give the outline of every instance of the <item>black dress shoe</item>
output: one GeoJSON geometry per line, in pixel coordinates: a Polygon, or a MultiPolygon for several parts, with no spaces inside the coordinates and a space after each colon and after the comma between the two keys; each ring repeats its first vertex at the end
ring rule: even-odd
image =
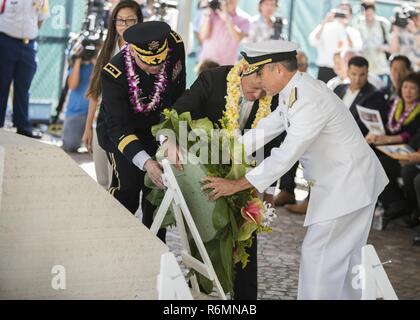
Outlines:
{"type": "Polygon", "coordinates": [[[37,139],[41,139],[42,137],[42,133],[38,132],[31,132],[24,130],[17,129],[17,134],[18,134],[31,138],[37,139]]]}
{"type": "Polygon", "coordinates": [[[408,215],[403,218],[404,221],[409,228],[413,228],[419,225],[420,225],[420,215],[419,211],[415,210],[408,215]]]}
{"type": "Polygon", "coordinates": [[[384,212],[384,217],[390,220],[393,220],[403,216],[406,215],[410,214],[410,212],[408,211],[406,206],[405,203],[401,202],[390,205],[384,212]]]}
{"type": "Polygon", "coordinates": [[[418,246],[420,246],[420,234],[419,234],[415,236],[413,240],[413,245],[418,246]]]}

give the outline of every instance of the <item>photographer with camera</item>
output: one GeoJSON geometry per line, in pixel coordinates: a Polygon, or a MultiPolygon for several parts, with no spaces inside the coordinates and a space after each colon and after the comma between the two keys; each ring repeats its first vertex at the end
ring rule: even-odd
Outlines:
{"type": "Polygon", "coordinates": [[[321,24],[319,24],[309,36],[309,43],[317,49],[317,64],[319,68],[318,75],[318,79],[323,81],[326,83],[336,75],[333,69],[334,61],[334,55],[337,51],[344,50],[348,50],[359,51],[362,47],[362,40],[359,31],[349,25],[351,23],[352,13],[349,8],[347,3],[342,3],[335,9],[328,13],[321,24]]]}
{"type": "Polygon", "coordinates": [[[409,6],[404,6],[395,10],[395,15],[392,20],[392,30],[390,44],[390,54],[401,54],[407,56],[411,61],[413,65],[413,69],[416,71],[420,70],[420,9],[409,6]]]}
{"type": "Polygon", "coordinates": [[[240,43],[242,39],[248,36],[250,24],[249,23],[249,17],[245,12],[238,8],[238,0],[227,0],[225,1],[214,0],[208,1],[208,5],[203,10],[201,21],[200,32],[199,36],[202,43],[202,48],[199,59],[199,63],[207,59],[214,61],[222,65],[233,65],[238,60],[240,43]]]}
{"type": "Polygon", "coordinates": [[[282,33],[284,32],[284,27],[287,23],[287,20],[280,17],[275,17],[274,15],[278,7],[278,0],[259,0],[259,10],[260,14],[255,16],[251,19],[251,23],[249,36],[246,41],[253,43],[272,39],[276,40],[281,39],[286,40],[286,35],[282,33]]]}
{"type": "Polygon", "coordinates": [[[29,120],[28,112],[29,104],[29,90],[37,68],[37,63],[36,59],[37,47],[36,38],[39,30],[49,14],[48,0],[41,0],[33,1],[21,0],[7,1],[5,0],[0,2],[2,4],[0,8],[0,128],[4,126],[5,117],[11,84],[13,83],[14,92],[13,103],[13,124],[17,129],[17,133],[26,136],[34,138],[41,138],[40,133],[33,132],[32,125],[29,120]]]}
{"type": "Polygon", "coordinates": [[[151,9],[151,14],[147,21],[161,21],[165,22],[170,25],[173,30],[177,29],[178,23],[179,12],[178,7],[178,2],[170,0],[155,0],[151,9]]]}
{"type": "Polygon", "coordinates": [[[76,55],[71,59],[75,62],[69,69],[67,84],[70,91],[64,122],[62,135],[63,145],[63,149],[67,152],[77,152],[77,150],[81,145],[83,135],[89,106],[89,102],[85,95],[88,86],[95,62],[96,47],[85,39],[76,49],[76,55]]]}
{"type": "Polygon", "coordinates": [[[356,23],[356,27],[359,31],[362,37],[363,42],[363,46],[360,54],[368,60],[369,64],[369,73],[373,74],[379,77],[383,80],[388,80],[389,70],[388,58],[389,54],[389,45],[390,37],[389,33],[391,28],[391,24],[386,18],[376,15],[376,10],[375,1],[371,0],[366,0],[361,4],[362,14],[358,19],[356,23]]]}

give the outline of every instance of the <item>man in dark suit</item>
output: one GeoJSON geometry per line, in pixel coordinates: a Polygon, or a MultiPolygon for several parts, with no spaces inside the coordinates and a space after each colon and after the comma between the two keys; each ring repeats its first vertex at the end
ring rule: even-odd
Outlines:
{"type": "MultiPolygon", "coordinates": [[[[202,72],[193,84],[176,102],[173,107],[179,114],[185,112],[190,112],[192,119],[197,119],[207,117],[214,123],[219,124],[219,120],[222,118],[226,103],[225,97],[227,94],[227,77],[233,66],[222,66],[202,72]]],[[[239,102],[240,106],[243,110],[240,123],[243,123],[240,127],[241,131],[245,129],[251,129],[254,120],[259,107],[259,99],[266,95],[261,88],[257,79],[256,72],[248,74],[242,73],[241,84],[242,97],[239,102]]],[[[239,262],[236,266],[236,275],[234,285],[235,299],[240,300],[253,300],[257,299],[257,238],[255,234],[253,241],[253,246],[249,248],[250,260],[244,270],[239,262]]],[[[280,141],[278,137],[264,147],[264,157],[268,157],[272,148],[280,146],[280,141]]],[[[271,111],[275,110],[278,104],[278,95],[272,98],[271,107],[271,111]]]]}
{"type": "Polygon", "coordinates": [[[356,106],[358,105],[379,111],[384,125],[387,119],[388,106],[382,93],[378,90],[370,83],[368,81],[368,73],[369,63],[364,57],[356,56],[351,58],[348,64],[348,76],[350,80],[350,84],[343,84],[338,86],[334,91],[343,101],[346,106],[348,107],[364,136],[368,135],[368,130],[359,117],[356,106]]]}

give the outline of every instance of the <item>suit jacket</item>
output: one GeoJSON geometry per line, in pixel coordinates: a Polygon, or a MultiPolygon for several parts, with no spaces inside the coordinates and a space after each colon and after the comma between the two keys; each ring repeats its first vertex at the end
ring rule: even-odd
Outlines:
{"type": "MultiPolygon", "coordinates": [[[[192,119],[196,119],[208,117],[214,123],[219,124],[219,121],[222,117],[226,102],[225,97],[227,94],[227,83],[226,78],[233,66],[222,66],[202,72],[197,79],[192,85],[176,102],[173,107],[179,114],[190,111],[192,119]]],[[[259,106],[259,102],[255,101],[251,112],[244,128],[251,129],[253,123],[259,106]]],[[[271,149],[280,145],[281,139],[277,138],[264,147],[264,153],[265,157],[269,156],[271,149]]],[[[278,95],[272,98],[271,111],[275,110],[278,104],[278,95]]]]}
{"type": "MultiPolygon", "coordinates": [[[[168,45],[172,49],[169,55],[167,74],[168,84],[158,107],[149,113],[136,113],[130,101],[128,81],[126,75],[124,58],[122,52],[116,55],[104,69],[101,74],[102,92],[102,101],[97,122],[97,133],[100,146],[106,151],[114,153],[119,152],[123,153],[130,162],[141,151],[145,151],[150,155],[155,155],[158,145],[151,132],[151,127],[161,121],[161,111],[176,101],[186,89],[185,54],[184,44],[178,34],[172,31],[168,37],[168,45]]],[[[136,72],[139,77],[139,87],[142,91],[140,98],[147,104],[154,88],[155,76],[147,74],[136,65],[136,72]]]]}
{"type": "MultiPolygon", "coordinates": [[[[377,110],[380,112],[384,127],[385,127],[387,119],[388,105],[386,101],[382,92],[376,89],[373,85],[368,82],[364,87],[362,87],[358,95],[357,95],[349,109],[357,123],[364,136],[366,136],[369,131],[363,123],[360,118],[357,111],[356,105],[362,106],[366,108],[377,110]]],[[[337,87],[334,91],[341,100],[346,93],[348,88],[349,88],[349,84],[342,84],[337,87]]]]}
{"type": "Polygon", "coordinates": [[[413,135],[408,143],[415,151],[420,150],[420,128],[419,128],[416,133],[417,134],[413,135]]]}
{"type": "Polygon", "coordinates": [[[304,175],[311,189],[311,194],[305,221],[305,226],[331,220],[354,212],[376,202],[378,197],[388,182],[386,174],[374,152],[366,142],[347,107],[343,103],[323,82],[316,80],[306,73],[297,72],[282,91],[279,96],[279,106],[274,112],[260,122],[257,129],[264,129],[264,136],[253,136],[252,130],[246,133],[242,138],[247,155],[253,151],[253,142],[257,144],[268,142],[286,130],[287,135],[280,147],[272,150],[271,156],[267,158],[257,167],[249,172],[246,177],[260,192],[282,176],[299,160],[303,167],[304,175]]]}

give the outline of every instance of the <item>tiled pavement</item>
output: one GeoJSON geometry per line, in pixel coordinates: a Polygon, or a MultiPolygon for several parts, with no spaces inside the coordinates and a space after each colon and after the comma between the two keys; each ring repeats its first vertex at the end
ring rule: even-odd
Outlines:
{"type": "MultiPolygon", "coordinates": [[[[278,217],[272,225],[273,232],[259,236],[258,263],[259,299],[296,299],[298,278],[300,247],[305,234],[305,228],[303,228],[303,217],[291,214],[281,208],[277,208],[278,217]]],[[[390,223],[385,231],[372,230],[368,243],[373,244],[382,262],[392,259],[392,263],[384,266],[392,284],[397,294],[400,299],[420,299],[420,247],[414,247],[411,243],[413,237],[420,229],[406,229],[400,221],[390,223]]],[[[71,155],[81,166],[84,170],[94,177],[93,164],[89,155],[85,154],[71,155]]],[[[180,243],[179,236],[176,230],[169,230],[167,237],[167,243],[170,249],[176,253],[180,251],[180,243]]]]}

